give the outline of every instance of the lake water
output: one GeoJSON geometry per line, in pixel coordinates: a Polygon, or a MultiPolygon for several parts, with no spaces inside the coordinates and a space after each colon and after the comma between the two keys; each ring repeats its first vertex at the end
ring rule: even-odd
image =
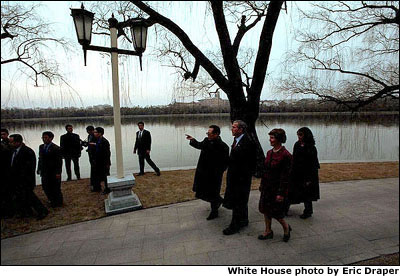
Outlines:
{"type": "MultiPolygon", "coordinates": [[[[301,127],[306,126],[310,128],[314,134],[318,151],[318,156],[321,162],[394,161],[399,161],[399,115],[365,116],[335,116],[331,115],[307,116],[303,115],[287,116],[267,116],[261,115],[256,127],[261,144],[265,152],[270,149],[268,132],[274,128],[282,128],[286,131],[288,139],[285,146],[291,153],[297,138],[296,131],[301,127]]],[[[229,116],[220,115],[206,116],[180,115],[182,116],[161,116],[126,118],[122,118],[122,142],[124,166],[125,173],[138,172],[139,168],[137,155],[132,154],[137,128],[137,122],[143,120],[145,124],[145,128],[151,132],[152,138],[151,158],[161,170],[170,170],[180,168],[192,168],[196,166],[200,152],[190,146],[184,135],[189,134],[199,140],[203,140],[209,125],[214,124],[221,126],[221,137],[228,145],[232,144],[233,138],[231,134],[229,116]]],[[[83,141],[87,136],[85,129],[87,125],[102,126],[105,130],[105,137],[111,142],[112,160],[111,175],[116,174],[115,149],[113,119],[97,119],[61,120],[45,120],[33,122],[2,123],[2,127],[7,127],[10,133],[20,133],[24,138],[25,143],[38,154],[38,149],[41,142],[41,132],[49,130],[55,134],[54,142],[59,145],[59,137],[65,133],[65,125],[69,123],[73,125],[75,133],[79,134],[83,141]]],[[[80,160],[81,174],[83,178],[89,177],[89,163],[87,153],[83,151],[80,160]]],[[[63,180],[66,179],[65,167],[63,167],[63,180]]],[[[146,171],[152,171],[146,162],[146,171]]],[[[39,176],[36,183],[40,183],[39,176]]]]}

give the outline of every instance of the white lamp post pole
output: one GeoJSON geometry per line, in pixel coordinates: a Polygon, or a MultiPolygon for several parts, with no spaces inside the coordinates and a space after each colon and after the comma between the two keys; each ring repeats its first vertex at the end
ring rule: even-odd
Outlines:
{"type": "Polygon", "coordinates": [[[111,48],[90,45],[92,26],[94,15],[95,14],[85,10],[82,3],[81,9],[71,9],[71,15],[73,18],[78,38],[78,42],[82,45],[84,52],[84,63],[86,67],[86,51],[91,50],[111,53],[113,100],[114,130],[115,138],[116,159],[117,173],[116,177],[112,176],[108,177],[108,186],[111,192],[105,202],[105,206],[106,214],[113,214],[130,211],[138,209],[142,206],[138,197],[133,193],[132,188],[135,183],[133,174],[124,175],[123,161],[120,106],[119,85],[118,60],[118,54],[122,54],[139,56],[141,65],[141,57],[146,47],[147,29],[148,25],[143,23],[143,19],[138,18],[129,20],[123,24],[118,23],[114,16],[108,20],[111,38],[111,48]],[[134,42],[135,51],[120,49],[117,48],[118,29],[130,26],[134,42]]]}
{"type": "MultiPolygon", "coordinates": [[[[123,178],[124,174],[122,149],[121,126],[120,103],[119,91],[118,58],[118,52],[111,52],[112,75],[113,97],[113,103],[114,125],[115,141],[117,173],[117,178],[123,178]]],[[[117,48],[117,29],[114,27],[110,27],[111,41],[111,48],[117,48]]]]}

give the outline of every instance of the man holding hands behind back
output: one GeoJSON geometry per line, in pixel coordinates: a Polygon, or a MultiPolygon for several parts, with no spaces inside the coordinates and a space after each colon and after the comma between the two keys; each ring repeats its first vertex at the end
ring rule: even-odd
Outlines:
{"type": "Polygon", "coordinates": [[[223,200],[220,194],[222,180],[223,174],[228,165],[229,155],[229,148],[222,140],[220,136],[220,128],[215,125],[211,125],[206,133],[207,137],[201,142],[199,142],[191,136],[186,134],[186,139],[190,140],[190,145],[195,148],[201,150],[196,170],[193,187],[195,197],[211,203],[211,212],[207,218],[207,221],[218,217],[218,210],[223,200]]]}

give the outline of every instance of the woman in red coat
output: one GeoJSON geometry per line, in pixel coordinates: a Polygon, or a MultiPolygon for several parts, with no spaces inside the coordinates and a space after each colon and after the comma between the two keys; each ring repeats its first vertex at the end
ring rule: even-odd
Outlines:
{"type": "Polygon", "coordinates": [[[284,231],[284,235],[283,239],[286,243],[290,238],[290,234],[291,228],[284,219],[285,213],[285,203],[287,196],[289,179],[292,157],[291,155],[282,144],[286,142],[286,135],[284,129],[274,129],[269,133],[270,137],[270,143],[273,148],[267,152],[265,163],[265,172],[262,178],[259,190],[261,193],[259,204],[259,211],[264,214],[265,222],[266,227],[264,233],[258,236],[259,240],[272,239],[273,237],[273,232],[271,229],[272,218],[276,219],[282,226],[284,231]]]}

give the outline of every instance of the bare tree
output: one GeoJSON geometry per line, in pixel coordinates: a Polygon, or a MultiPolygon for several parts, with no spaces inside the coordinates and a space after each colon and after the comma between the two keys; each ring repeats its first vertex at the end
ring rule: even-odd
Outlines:
{"type": "Polygon", "coordinates": [[[58,46],[67,49],[68,44],[63,38],[55,38],[50,27],[50,23],[45,23],[37,12],[39,5],[33,4],[29,6],[10,1],[1,3],[1,67],[12,64],[17,65],[17,69],[33,81],[35,86],[39,86],[40,79],[54,85],[55,80],[66,83],[60,71],[58,62],[50,57],[48,51],[51,47],[58,46]]]}
{"type": "Polygon", "coordinates": [[[285,70],[277,87],[279,91],[285,91],[291,94],[306,94],[316,96],[323,101],[331,101],[355,111],[379,99],[399,99],[399,1],[369,1],[354,2],[340,1],[338,2],[316,2],[311,10],[299,10],[301,24],[297,25],[296,35],[299,45],[298,50],[287,54],[285,70]]]}
{"type": "Polygon", "coordinates": [[[219,54],[212,54],[208,52],[204,52],[197,46],[183,29],[170,19],[164,16],[148,4],[142,1],[129,1],[150,17],[147,20],[149,24],[157,24],[175,36],[182,46],[178,48],[173,40],[169,40],[160,51],[173,56],[174,60],[170,64],[182,72],[182,76],[186,80],[191,79],[195,82],[201,69],[213,80],[203,87],[213,90],[221,89],[227,96],[230,103],[230,115],[232,121],[240,119],[248,123],[250,136],[257,142],[259,150],[258,159],[259,166],[258,170],[260,173],[264,156],[256,134],[255,123],[259,115],[260,97],[265,79],[272,45],[272,40],[278,18],[284,1],[263,2],[259,1],[237,1],[233,2],[211,1],[209,3],[219,42],[219,54]],[[254,57],[253,61],[247,60],[240,63],[241,42],[246,34],[255,27],[258,23],[262,24],[256,53],[247,52],[248,59],[254,57]],[[229,31],[228,23],[235,23],[237,30],[233,40],[229,31]],[[247,73],[245,67],[252,67],[247,73]]]}

